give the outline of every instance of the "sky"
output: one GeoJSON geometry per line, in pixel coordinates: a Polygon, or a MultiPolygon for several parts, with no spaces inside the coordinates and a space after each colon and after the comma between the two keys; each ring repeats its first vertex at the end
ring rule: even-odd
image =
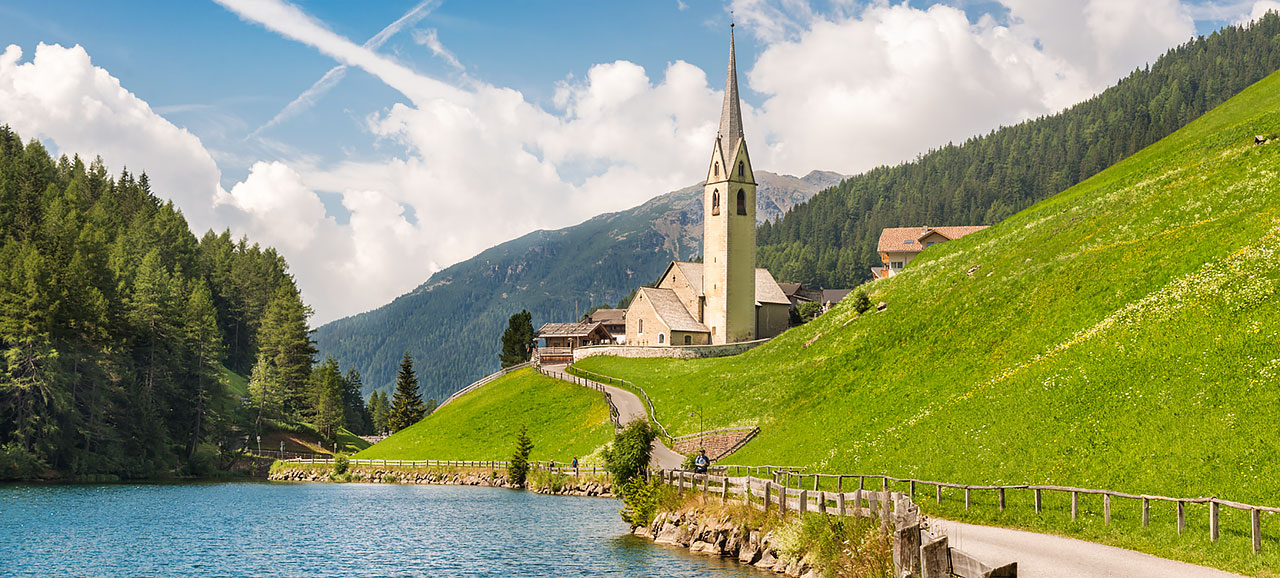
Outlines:
{"type": "Polygon", "coordinates": [[[529,231],[569,226],[604,212],[623,210],[702,179],[709,161],[723,93],[731,21],[735,31],[745,130],[756,168],[800,176],[817,169],[852,174],[914,158],[927,150],[1058,110],[1090,97],[1178,44],[1280,8],[1280,0],[952,0],[943,2],[864,0],[647,0],[643,2],[431,0],[365,2],[258,0],[63,2],[0,0],[0,122],[62,154],[101,156],[111,171],[147,172],[156,193],[181,208],[196,233],[226,230],[276,248],[286,257],[318,324],[381,306],[422,283],[434,272],[529,231]]]}

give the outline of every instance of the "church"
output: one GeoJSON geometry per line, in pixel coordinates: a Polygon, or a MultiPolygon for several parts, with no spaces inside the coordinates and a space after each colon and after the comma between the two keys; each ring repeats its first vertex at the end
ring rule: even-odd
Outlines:
{"type": "Polygon", "coordinates": [[[755,268],[756,246],[756,188],[743,131],[736,74],[734,42],[731,27],[731,41],[722,115],[704,188],[704,220],[703,263],[673,261],[653,287],[640,287],[626,312],[626,344],[644,346],[721,344],[748,341],[776,336],[788,328],[790,301],[767,269],[755,268]]]}

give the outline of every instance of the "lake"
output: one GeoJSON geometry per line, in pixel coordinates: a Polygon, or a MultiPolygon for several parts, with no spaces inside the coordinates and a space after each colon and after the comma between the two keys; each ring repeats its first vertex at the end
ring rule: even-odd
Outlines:
{"type": "Polygon", "coordinates": [[[470,576],[565,576],[762,577],[770,574],[629,536],[617,513],[620,503],[612,499],[545,496],[497,488],[363,484],[244,483],[113,485],[0,485],[0,575],[9,576],[470,576]]]}

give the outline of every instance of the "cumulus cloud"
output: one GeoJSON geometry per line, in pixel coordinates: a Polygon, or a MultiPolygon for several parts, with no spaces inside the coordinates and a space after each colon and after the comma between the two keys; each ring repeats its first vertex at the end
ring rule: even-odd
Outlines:
{"type": "Polygon", "coordinates": [[[105,70],[93,65],[87,52],[79,45],[69,48],[41,43],[30,62],[22,63],[23,50],[15,45],[8,46],[0,57],[0,118],[25,138],[37,137],[55,142],[59,153],[80,154],[88,160],[100,155],[113,167],[129,166],[135,172],[145,170],[155,190],[164,192],[182,209],[194,227],[201,229],[214,225],[210,211],[220,177],[217,166],[198,138],[155,113],[147,103],[121,86],[120,82],[105,70]]]}

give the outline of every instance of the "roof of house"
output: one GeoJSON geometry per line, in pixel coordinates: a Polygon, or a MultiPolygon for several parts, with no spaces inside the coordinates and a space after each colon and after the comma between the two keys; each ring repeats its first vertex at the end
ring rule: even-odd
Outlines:
{"type": "Polygon", "coordinates": [[[778,283],[780,288],[786,296],[791,297],[795,295],[803,286],[803,283],[778,283]]]}
{"type": "Polygon", "coordinates": [[[608,333],[599,322],[581,322],[577,323],[546,323],[540,327],[536,334],[538,338],[557,337],[586,337],[590,335],[598,328],[603,332],[608,333]]]}
{"type": "Polygon", "coordinates": [[[693,318],[683,303],[673,290],[647,287],[642,287],[638,290],[651,305],[661,320],[673,331],[709,333],[709,329],[703,324],[693,318]]]}
{"type": "Polygon", "coordinates": [[[836,304],[842,301],[846,296],[852,292],[852,289],[829,289],[822,291],[822,303],[826,304],[827,303],[836,304]]]}
{"type": "MultiPolygon", "coordinates": [[[[776,303],[789,304],[787,297],[767,269],[757,268],[755,272],[755,282],[756,304],[767,303],[776,303]]],[[[679,268],[681,272],[688,281],[698,296],[705,296],[703,289],[703,263],[698,263],[674,261],[668,270],[672,267],[679,268]]]]}
{"type": "Polygon", "coordinates": [[[624,317],[625,309],[598,309],[587,316],[587,321],[592,322],[602,323],[606,325],[621,325],[625,323],[624,317]]]}
{"type": "Polygon", "coordinates": [[[961,226],[957,227],[911,227],[889,228],[883,229],[878,243],[878,252],[886,253],[919,252],[926,247],[919,241],[931,233],[937,233],[950,240],[954,240],[977,231],[987,228],[986,226],[961,226]]]}

